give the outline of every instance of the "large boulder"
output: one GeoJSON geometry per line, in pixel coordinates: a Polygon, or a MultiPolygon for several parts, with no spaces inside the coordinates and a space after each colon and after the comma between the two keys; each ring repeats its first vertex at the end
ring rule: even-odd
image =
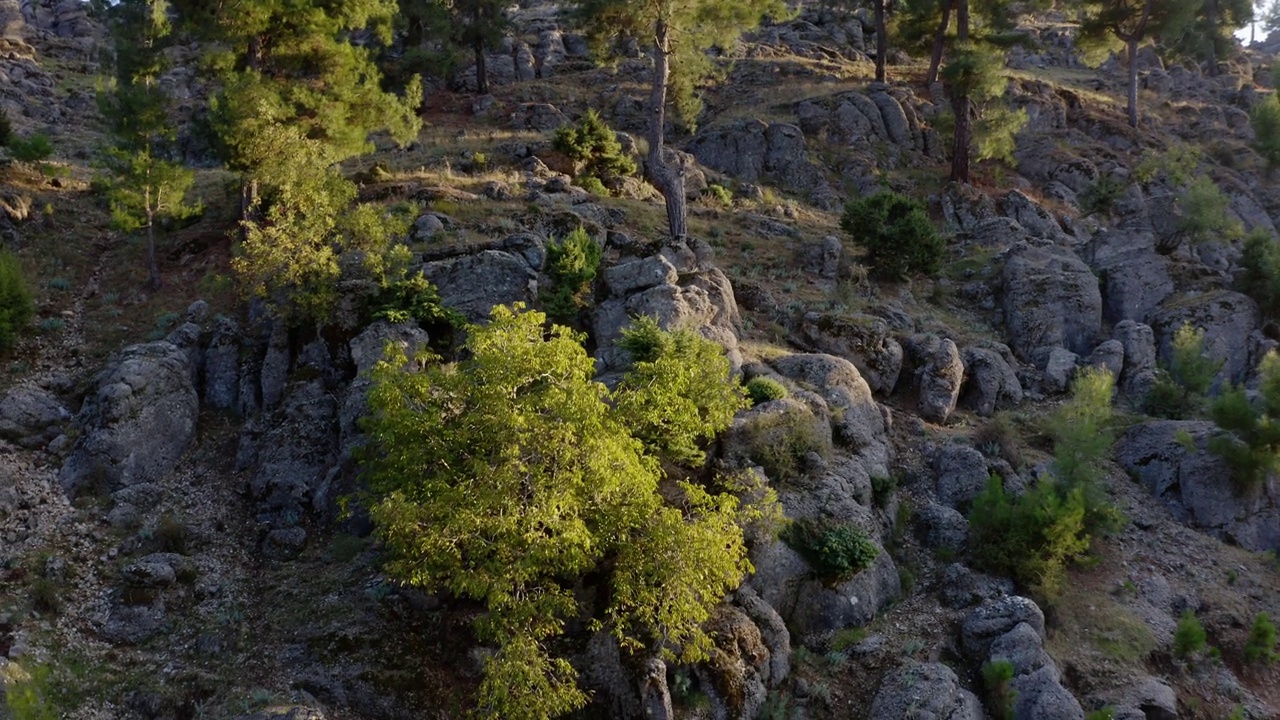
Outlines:
{"type": "Polygon", "coordinates": [[[767,177],[785,189],[809,196],[816,204],[834,207],[834,192],[826,181],[821,167],[809,159],[806,139],[800,127],[783,123],[770,124],[758,119],[749,119],[705,130],[691,141],[689,149],[699,163],[744,182],[754,183],[767,177]]]}
{"type": "Polygon", "coordinates": [[[1120,391],[1134,398],[1143,398],[1155,383],[1157,367],[1157,354],[1153,329],[1149,326],[1128,319],[1117,324],[1113,330],[1113,338],[1121,343],[1123,350],[1123,368],[1117,383],[1120,391]]]}
{"type": "Polygon", "coordinates": [[[282,529],[302,522],[308,510],[324,511],[333,499],[324,491],[329,469],[338,455],[338,402],[321,381],[292,384],[276,417],[263,419],[271,425],[259,437],[247,433],[242,439],[242,444],[254,450],[254,470],[249,482],[250,497],[260,502],[259,519],[282,529]]]}
{"type": "Polygon", "coordinates": [[[967,655],[985,658],[996,640],[1020,624],[1025,623],[1042,638],[1045,630],[1044,614],[1035,602],[1027,598],[1019,596],[1006,596],[987,602],[970,612],[961,625],[962,647],[967,655]]]}
{"type": "Polygon", "coordinates": [[[920,720],[983,720],[986,715],[978,698],[963,686],[952,669],[941,663],[909,663],[885,675],[872,702],[869,720],[902,720],[906,718],[916,718],[920,720]]]}
{"type": "Polygon", "coordinates": [[[444,305],[460,312],[472,323],[486,320],[494,306],[522,302],[531,302],[536,295],[536,272],[522,256],[496,250],[487,250],[480,253],[447,260],[426,263],[422,268],[424,276],[437,287],[444,305]]]}
{"type": "Polygon", "coordinates": [[[30,448],[43,446],[60,434],[60,425],[70,419],[70,414],[53,394],[33,383],[24,383],[11,388],[0,400],[0,438],[30,448]]]}
{"type": "Polygon", "coordinates": [[[917,410],[921,418],[934,423],[944,423],[955,408],[961,389],[964,373],[964,366],[958,349],[953,340],[931,337],[920,345],[915,359],[917,366],[916,378],[919,391],[917,410]]]}
{"type": "Polygon", "coordinates": [[[878,317],[867,315],[852,315],[832,313],[807,313],[802,321],[801,331],[806,341],[819,351],[842,357],[852,362],[874,392],[889,395],[896,386],[903,362],[903,348],[892,336],[887,322],[878,317]]]}
{"type": "Polygon", "coordinates": [[[832,412],[836,438],[869,463],[866,468],[874,475],[887,477],[889,452],[884,415],[872,396],[869,386],[852,363],[847,360],[824,354],[796,354],[777,359],[773,363],[774,368],[783,376],[812,389],[825,401],[832,412]]]}
{"type": "Polygon", "coordinates": [[[1257,305],[1251,298],[1238,292],[1222,290],[1202,294],[1182,296],[1169,301],[1156,313],[1151,323],[1156,338],[1159,357],[1167,363],[1171,360],[1174,334],[1185,324],[1204,331],[1204,347],[1207,355],[1224,363],[1216,379],[1216,384],[1243,382],[1253,367],[1250,336],[1261,324],[1261,316],[1257,305]]]}
{"type": "Polygon", "coordinates": [[[1250,550],[1262,551],[1280,549],[1280,482],[1275,475],[1268,476],[1262,487],[1243,492],[1237,490],[1230,469],[1221,458],[1207,451],[1208,440],[1219,431],[1212,423],[1197,421],[1156,421],[1133,426],[1121,437],[1116,446],[1116,460],[1132,475],[1144,483],[1184,523],[1198,527],[1250,550]]]}
{"type": "Polygon", "coordinates": [[[1012,409],[1023,401],[1023,389],[1016,372],[1010,363],[1013,359],[1007,347],[1000,346],[1009,357],[995,349],[980,347],[967,347],[962,353],[965,377],[960,400],[980,416],[989,417],[998,409],[1012,409]]]}
{"type": "Polygon", "coordinates": [[[1044,247],[1023,244],[1010,251],[1002,272],[1002,300],[1006,330],[1011,348],[1022,358],[1034,360],[1054,347],[1064,347],[1078,354],[1086,354],[1094,347],[1101,332],[1102,302],[1097,279],[1088,266],[1066,248],[1044,247]]]}
{"type": "Polygon", "coordinates": [[[931,462],[936,478],[935,488],[939,503],[962,512],[967,512],[974,498],[983,491],[990,475],[986,458],[977,450],[970,446],[951,442],[938,448],[932,454],[931,462]]]}
{"type": "Polygon", "coordinates": [[[157,482],[170,472],[194,439],[199,405],[192,379],[188,354],[171,343],[161,341],[124,348],[95,379],[93,387],[76,418],[80,436],[58,476],[64,490],[73,495],[88,489],[109,492],[136,484],[157,482]]]}

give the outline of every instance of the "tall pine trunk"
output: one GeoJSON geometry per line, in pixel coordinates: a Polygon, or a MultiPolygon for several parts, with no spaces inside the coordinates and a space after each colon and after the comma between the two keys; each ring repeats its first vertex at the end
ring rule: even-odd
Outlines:
{"type": "Polygon", "coordinates": [[[1216,55],[1216,43],[1218,35],[1217,16],[1217,0],[1206,0],[1205,5],[1207,26],[1209,31],[1208,36],[1208,74],[1211,76],[1218,76],[1219,70],[1216,55]]]}
{"type": "Polygon", "coordinates": [[[145,286],[148,291],[154,292],[160,288],[161,282],[156,255],[155,230],[155,202],[152,197],[151,174],[148,170],[143,191],[144,209],[146,217],[147,237],[146,259],[148,271],[148,279],[145,286]]]}
{"type": "Polygon", "coordinates": [[[485,52],[484,41],[478,40],[473,43],[473,49],[475,57],[477,85],[477,90],[478,94],[483,95],[488,94],[487,71],[485,52]]]}
{"type": "MultiPolygon", "coordinates": [[[[952,167],[950,178],[952,181],[968,184],[970,180],[970,151],[972,128],[971,101],[965,89],[961,87],[958,91],[953,88],[952,103],[955,119],[952,167]]],[[[957,39],[959,43],[966,43],[969,38],[969,9],[968,0],[956,0],[957,26],[957,39]]]]}
{"type": "Polygon", "coordinates": [[[887,49],[886,10],[887,0],[875,0],[875,22],[877,38],[876,45],[875,77],[877,82],[885,82],[886,78],[885,70],[887,49]]]}
{"type": "Polygon", "coordinates": [[[940,65],[944,50],[946,34],[949,25],[950,15],[956,0],[941,0],[941,9],[942,13],[941,20],[935,35],[930,59],[930,63],[926,77],[926,85],[930,86],[937,81],[940,65]]]}
{"type": "Polygon", "coordinates": [[[681,239],[687,235],[687,211],[685,193],[685,180],[682,166],[668,167],[663,158],[663,149],[665,134],[665,106],[670,73],[670,46],[669,27],[663,19],[655,23],[655,38],[654,77],[650,105],[650,121],[649,146],[646,165],[647,178],[662,194],[665,201],[670,233],[673,239],[681,239]]]}

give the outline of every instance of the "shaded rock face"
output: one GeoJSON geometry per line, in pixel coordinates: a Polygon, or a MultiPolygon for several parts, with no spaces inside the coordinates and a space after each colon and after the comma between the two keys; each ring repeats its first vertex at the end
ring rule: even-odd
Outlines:
{"type": "Polygon", "coordinates": [[[780,123],[769,124],[759,120],[743,120],[724,127],[713,128],[700,134],[691,141],[688,149],[701,164],[745,182],[754,183],[765,177],[771,178],[785,189],[807,195],[820,207],[828,209],[835,207],[837,195],[825,179],[821,167],[808,159],[808,151],[804,133],[795,125],[780,123]]]}
{"type": "Polygon", "coordinates": [[[971,408],[979,415],[985,417],[991,416],[999,409],[1012,409],[1023,401],[1023,389],[1016,372],[1011,365],[1012,353],[1003,348],[1007,355],[990,348],[968,347],[961,353],[964,366],[964,382],[961,389],[961,402],[971,408]]]}
{"type": "Polygon", "coordinates": [[[931,718],[937,720],[982,720],[986,716],[978,697],[963,687],[952,669],[941,663],[908,663],[886,675],[872,703],[869,718],[873,720],[900,720],[904,718],[931,718]]]}
{"type": "Polygon", "coordinates": [[[136,484],[155,482],[171,471],[194,437],[198,411],[198,400],[192,377],[189,355],[171,343],[162,341],[129,347],[119,353],[95,379],[94,387],[75,419],[82,432],[58,477],[65,491],[73,495],[91,487],[97,490],[113,491],[136,484]]]}
{"type": "Polygon", "coordinates": [[[1055,347],[1063,347],[1079,355],[1087,355],[1093,348],[1101,331],[1102,303],[1097,279],[1086,264],[1065,248],[1022,245],[1011,250],[1002,272],[1003,308],[1009,343],[1016,354],[1025,359],[1034,359],[1055,347]]]}
{"type": "Polygon", "coordinates": [[[1148,486],[1157,498],[1163,501],[1181,522],[1198,527],[1250,550],[1262,551],[1280,548],[1280,483],[1274,475],[1269,476],[1261,488],[1243,493],[1237,491],[1230,469],[1222,459],[1207,451],[1208,440],[1218,431],[1212,423],[1196,421],[1155,421],[1134,426],[1121,437],[1116,446],[1116,460],[1131,474],[1148,486]],[[1178,440],[1188,436],[1193,440],[1190,448],[1178,440]]]}
{"type": "Polygon", "coordinates": [[[478,254],[428,263],[422,267],[423,275],[436,286],[445,305],[462,313],[471,322],[485,321],[494,305],[508,305],[515,302],[531,302],[536,295],[536,272],[523,257],[511,253],[495,250],[487,250],[478,254]]]}
{"type": "Polygon", "coordinates": [[[917,365],[916,379],[919,388],[918,413],[925,420],[937,423],[944,423],[955,408],[961,389],[964,373],[964,365],[958,349],[952,340],[930,336],[919,343],[913,343],[913,352],[917,365]]]}
{"type": "Polygon", "coordinates": [[[0,400],[0,438],[30,448],[43,446],[61,434],[60,424],[70,419],[70,414],[54,395],[34,384],[23,384],[10,389],[0,400]]]}
{"type": "Polygon", "coordinates": [[[1171,360],[1173,336],[1185,323],[1204,331],[1204,345],[1207,356],[1225,362],[1215,381],[1216,385],[1243,382],[1255,365],[1249,336],[1261,325],[1261,317],[1256,303],[1249,297],[1233,291],[1219,291],[1207,294],[1180,298],[1175,302],[1168,303],[1155,314],[1151,326],[1155,334],[1159,357],[1167,363],[1171,360]]]}
{"type": "Polygon", "coordinates": [[[1014,694],[1012,716],[1018,720],[1083,720],[1084,712],[1079,702],[1061,683],[1061,674],[1056,664],[1044,649],[1044,616],[1038,606],[1026,597],[1006,596],[987,602],[970,612],[961,625],[962,648],[978,664],[997,661],[1008,662],[1014,671],[1008,687],[1014,694]]]}

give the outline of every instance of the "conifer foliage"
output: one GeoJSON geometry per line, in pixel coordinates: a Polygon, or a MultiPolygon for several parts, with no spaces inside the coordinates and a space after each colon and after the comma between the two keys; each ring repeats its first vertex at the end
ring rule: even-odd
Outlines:
{"type": "Polygon", "coordinates": [[[730,47],[744,31],[755,28],[766,16],[781,18],[787,11],[782,0],[655,0],[644,2],[629,0],[577,0],[579,11],[589,31],[598,42],[613,40],[623,36],[635,37],[653,53],[654,67],[649,106],[649,145],[645,171],[647,178],[665,197],[670,235],[679,239],[687,234],[687,211],[683,170],[678,164],[670,166],[664,156],[668,101],[673,96],[676,100],[680,118],[686,126],[693,127],[701,108],[692,88],[712,71],[712,64],[706,52],[710,47],[730,47]]]}
{"type": "Polygon", "coordinates": [[[157,82],[166,65],[164,53],[171,31],[166,0],[122,0],[113,7],[110,21],[116,60],[114,87],[100,97],[100,107],[111,131],[113,144],[106,153],[104,164],[109,175],[108,194],[114,227],[127,232],[145,228],[147,235],[147,289],[160,288],[161,280],[156,254],[156,225],[166,218],[183,218],[199,211],[198,206],[187,203],[185,198],[194,181],[193,173],[179,164],[165,159],[166,146],[174,138],[174,130],[168,119],[168,99],[157,82]]]}

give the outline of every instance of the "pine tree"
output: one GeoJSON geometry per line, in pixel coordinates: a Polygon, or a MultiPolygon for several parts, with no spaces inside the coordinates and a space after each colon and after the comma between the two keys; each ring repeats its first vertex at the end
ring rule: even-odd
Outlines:
{"type": "Polygon", "coordinates": [[[485,52],[494,48],[510,29],[511,23],[504,10],[508,4],[502,0],[400,0],[400,12],[409,29],[407,41],[411,47],[418,47],[425,41],[435,40],[447,46],[466,50],[473,54],[476,69],[477,91],[481,94],[488,94],[488,79],[485,52]]]}
{"type": "Polygon", "coordinates": [[[687,235],[687,214],[683,168],[669,166],[663,156],[669,95],[676,95],[678,111],[687,125],[692,125],[701,107],[692,94],[693,85],[709,73],[712,64],[705,52],[712,47],[728,47],[744,32],[757,26],[765,16],[781,17],[787,9],[781,0],[653,0],[647,3],[628,0],[578,0],[578,9],[589,31],[598,40],[628,36],[651,42],[654,67],[649,109],[649,146],[645,169],[648,179],[665,197],[670,234],[674,239],[687,235]],[[680,103],[682,96],[690,101],[680,103]]]}
{"type": "Polygon", "coordinates": [[[395,0],[250,0],[232,5],[179,0],[185,21],[215,43],[209,62],[221,86],[212,99],[211,118],[225,162],[242,176],[242,244],[235,266],[248,288],[284,307],[292,305],[312,314],[322,311],[337,270],[336,256],[346,248],[361,247],[376,257],[385,249],[386,233],[399,222],[365,205],[349,210],[356,189],[337,172],[337,163],[372,150],[371,133],[385,129],[401,144],[415,138],[420,125],[416,112],[422,98],[420,80],[412,78],[402,98],[382,89],[372,49],[355,44],[353,35],[366,31],[378,42],[390,44],[395,0]]]}
{"type": "Polygon", "coordinates": [[[1113,41],[1121,44],[1125,50],[1127,66],[1127,112],[1130,126],[1136,128],[1138,121],[1137,98],[1137,69],[1136,58],[1141,43],[1152,38],[1176,39],[1181,37],[1193,20],[1202,0],[1086,0],[1082,5],[1083,17],[1080,33],[1080,45],[1088,52],[1093,53],[1100,49],[1112,49],[1113,41]]]}
{"type": "Polygon", "coordinates": [[[166,218],[182,218],[198,211],[197,207],[186,204],[185,197],[194,182],[194,173],[180,165],[163,159],[163,143],[173,140],[174,132],[168,118],[168,100],[157,81],[165,66],[164,50],[170,34],[167,0],[122,0],[112,9],[110,22],[116,57],[114,88],[100,97],[100,108],[109,125],[113,142],[106,154],[104,164],[110,176],[108,194],[114,227],[127,232],[145,228],[147,233],[147,289],[159,289],[161,282],[156,254],[156,224],[166,218]]]}

